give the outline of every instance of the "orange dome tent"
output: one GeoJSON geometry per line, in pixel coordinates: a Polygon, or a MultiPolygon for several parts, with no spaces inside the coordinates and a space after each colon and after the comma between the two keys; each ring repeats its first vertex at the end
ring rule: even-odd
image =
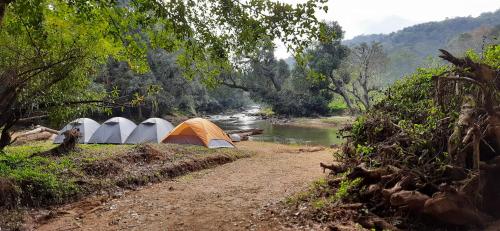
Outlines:
{"type": "Polygon", "coordinates": [[[190,144],[204,146],[210,148],[216,148],[229,147],[233,149],[234,145],[229,137],[223,130],[213,123],[205,119],[199,118],[194,118],[185,121],[176,127],[164,138],[162,142],[165,143],[190,144]]]}

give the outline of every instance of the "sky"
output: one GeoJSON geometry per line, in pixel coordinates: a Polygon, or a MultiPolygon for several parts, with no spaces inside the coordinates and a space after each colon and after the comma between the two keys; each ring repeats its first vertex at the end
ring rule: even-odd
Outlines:
{"type": "MultiPolygon", "coordinates": [[[[500,0],[329,0],[328,5],[328,13],[320,12],[317,16],[320,20],[333,21],[339,22],[345,32],[345,39],[350,39],[358,35],[367,34],[390,33],[412,25],[432,21],[439,21],[455,17],[471,16],[475,17],[484,12],[491,12],[500,9],[500,0]]],[[[279,44],[275,54],[276,58],[285,58],[289,56],[286,50],[282,44],[279,44]]],[[[280,1],[294,4],[306,1],[303,0],[280,0],[280,1]]]]}

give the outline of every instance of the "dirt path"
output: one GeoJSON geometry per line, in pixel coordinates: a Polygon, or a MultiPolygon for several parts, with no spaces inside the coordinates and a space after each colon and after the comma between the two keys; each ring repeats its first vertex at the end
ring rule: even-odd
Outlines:
{"type": "Polygon", "coordinates": [[[137,191],[131,191],[120,197],[104,203],[82,203],[76,204],[65,214],[41,226],[39,230],[180,230],[238,230],[257,229],[266,230],[270,228],[269,224],[259,224],[259,220],[255,218],[258,211],[270,203],[279,201],[292,194],[306,188],[310,182],[324,175],[318,163],[331,161],[331,150],[326,150],[315,152],[299,152],[297,147],[269,143],[249,142],[242,142],[237,147],[257,151],[257,155],[214,168],[194,173],[172,180],[146,187],[137,191]]]}

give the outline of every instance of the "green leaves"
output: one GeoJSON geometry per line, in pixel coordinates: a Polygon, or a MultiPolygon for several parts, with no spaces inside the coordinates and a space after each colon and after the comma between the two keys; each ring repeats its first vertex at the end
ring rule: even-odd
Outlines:
{"type": "MultiPolygon", "coordinates": [[[[255,0],[241,1],[211,0],[166,1],[146,0],[115,1],[110,0],[14,0],[9,6],[1,22],[0,37],[0,81],[9,73],[13,73],[15,81],[10,81],[14,87],[6,90],[15,91],[15,103],[7,108],[0,108],[3,111],[19,111],[19,117],[43,114],[56,122],[62,120],[95,110],[108,110],[107,105],[98,101],[113,101],[118,94],[114,92],[106,92],[103,87],[95,84],[93,80],[110,57],[122,61],[126,61],[133,71],[139,73],[149,73],[151,66],[147,58],[152,52],[160,49],[176,54],[178,64],[185,78],[191,80],[196,78],[208,86],[215,86],[219,75],[238,66],[237,59],[258,56],[261,43],[281,39],[291,51],[300,51],[311,42],[320,38],[325,39],[327,33],[320,29],[321,25],[315,17],[316,10],[327,10],[324,0],[308,0],[304,3],[295,5],[269,0],[255,0]]],[[[137,103],[145,99],[139,94],[135,99],[137,103]]],[[[0,95],[4,94],[4,89],[0,87],[0,95]]],[[[6,116],[0,112],[0,118],[6,116]]]]}

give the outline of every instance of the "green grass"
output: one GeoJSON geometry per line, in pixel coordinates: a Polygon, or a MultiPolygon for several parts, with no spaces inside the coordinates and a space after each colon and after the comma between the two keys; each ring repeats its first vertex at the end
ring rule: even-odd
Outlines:
{"type": "Polygon", "coordinates": [[[30,201],[25,202],[36,205],[55,202],[62,202],[63,198],[76,194],[78,191],[78,186],[74,183],[75,179],[69,176],[65,177],[60,177],[68,173],[76,171],[76,167],[68,156],[56,159],[52,159],[45,157],[37,156],[31,157],[32,154],[47,150],[55,146],[46,142],[37,142],[32,144],[19,146],[6,147],[4,154],[0,155],[0,176],[8,179],[17,183],[18,187],[17,189],[19,194],[31,195],[30,201]]]}
{"type": "Polygon", "coordinates": [[[359,185],[361,181],[361,178],[359,178],[352,180],[345,179],[341,181],[337,188],[329,187],[327,178],[321,178],[311,183],[308,190],[303,191],[286,198],[285,203],[294,206],[301,203],[305,203],[309,204],[312,208],[317,209],[322,209],[333,204],[338,201],[341,201],[348,197],[351,190],[359,185]]]}
{"type": "Polygon", "coordinates": [[[324,190],[328,190],[328,182],[326,178],[321,178],[317,180],[316,180],[310,184],[309,188],[306,190],[295,194],[285,199],[285,203],[292,205],[298,204],[298,203],[302,202],[311,201],[311,202],[314,207],[318,206],[322,203],[318,200],[322,198],[318,198],[317,194],[319,193],[320,194],[324,193],[324,190]]]}
{"type": "MultiPolygon", "coordinates": [[[[236,149],[209,149],[199,146],[186,146],[170,144],[153,144],[152,146],[169,157],[166,162],[155,162],[153,167],[143,166],[150,163],[136,163],[132,160],[120,158],[130,155],[129,153],[136,148],[136,145],[78,145],[79,149],[61,157],[49,157],[32,155],[52,148],[56,146],[49,142],[35,142],[18,146],[8,146],[0,156],[0,177],[13,182],[20,198],[19,204],[30,206],[43,206],[62,203],[69,201],[103,187],[110,187],[128,177],[136,179],[143,179],[145,182],[167,165],[175,164],[186,160],[201,158],[212,155],[221,154],[237,158],[249,157],[249,153],[236,149]],[[119,173],[112,176],[104,176],[88,175],[86,168],[102,161],[106,170],[106,164],[114,160],[119,162],[120,166],[119,173]],[[86,182],[82,187],[82,182],[86,182]]],[[[158,175],[155,179],[162,179],[158,175]]]]}
{"type": "Polygon", "coordinates": [[[330,101],[328,105],[328,109],[329,109],[331,113],[339,113],[343,112],[348,109],[347,105],[342,98],[338,97],[336,97],[331,101],[330,101]]]}

